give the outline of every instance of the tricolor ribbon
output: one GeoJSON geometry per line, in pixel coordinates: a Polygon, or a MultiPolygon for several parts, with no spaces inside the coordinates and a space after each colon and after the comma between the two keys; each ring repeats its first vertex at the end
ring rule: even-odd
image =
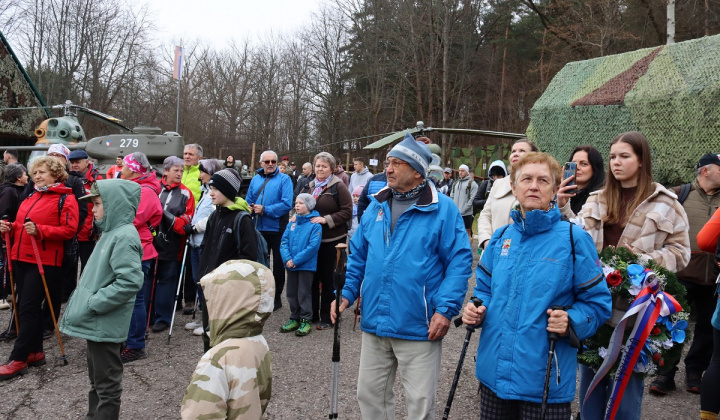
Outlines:
{"type": "Polygon", "coordinates": [[[598,370],[591,383],[586,394],[581,411],[596,387],[608,374],[617,360],[622,347],[621,342],[629,318],[637,314],[637,318],[631,334],[626,342],[626,346],[619,364],[611,395],[607,403],[604,419],[609,420],[614,420],[628,382],[652,329],[660,316],[665,316],[682,311],[682,307],[671,295],[659,290],[659,284],[656,274],[649,269],[644,269],[644,286],[614,330],[610,340],[606,358],[598,370]]]}

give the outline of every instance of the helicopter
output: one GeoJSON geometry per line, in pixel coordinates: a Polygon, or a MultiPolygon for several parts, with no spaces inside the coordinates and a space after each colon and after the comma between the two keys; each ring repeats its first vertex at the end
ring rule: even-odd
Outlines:
{"type": "MultiPolygon", "coordinates": [[[[427,133],[433,132],[463,135],[472,135],[492,137],[515,140],[526,137],[526,134],[473,129],[441,128],[426,127],[423,121],[417,121],[416,127],[395,132],[372,143],[364,147],[365,150],[377,150],[391,145],[400,140],[408,133],[412,135],[416,138],[423,136],[427,136],[427,133]]],[[[436,143],[429,143],[428,146],[432,154],[432,160],[428,172],[428,176],[439,182],[443,179],[443,171],[441,155],[442,151],[441,146],[436,143]]]]}

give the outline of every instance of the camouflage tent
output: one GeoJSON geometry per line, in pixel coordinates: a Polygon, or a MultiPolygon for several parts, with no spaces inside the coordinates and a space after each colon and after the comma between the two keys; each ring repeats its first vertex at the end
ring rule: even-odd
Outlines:
{"type": "Polygon", "coordinates": [[[649,140],[653,155],[653,170],[656,181],[668,184],[677,184],[691,180],[698,157],[708,152],[720,153],[720,35],[684,42],[567,64],[555,77],[531,110],[531,123],[527,130],[528,137],[537,142],[540,148],[561,160],[568,159],[571,151],[578,145],[591,144],[598,148],[604,156],[608,157],[610,140],[622,132],[634,130],[642,132],[649,140]]]}
{"type": "MultiPolygon", "coordinates": [[[[27,74],[12,50],[4,36],[0,32],[0,108],[13,108],[45,106],[43,99],[37,91],[27,74]]],[[[35,140],[33,133],[38,124],[49,117],[49,113],[42,109],[23,109],[19,110],[0,110],[0,141],[4,144],[16,144],[20,141],[29,144],[34,144],[35,140]]]]}

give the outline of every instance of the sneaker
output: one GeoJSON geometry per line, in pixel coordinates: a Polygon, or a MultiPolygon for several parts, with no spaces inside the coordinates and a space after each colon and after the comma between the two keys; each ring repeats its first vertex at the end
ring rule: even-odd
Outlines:
{"type": "Polygon", "coordinates": [[[289,319],[284,325],[280,327],[280,332],[282,333],[286,333],[294,331],[298,329],[300,325],[299,321],[295,319],[289,319]]]}
{"type": "Polygon", "coordinates": [[[200,321],[193,321],[188,323],[186,323],[184,328],[187,330],[194,330],[199,327],[202,327],[202,322],[200,321]]]}
{"type": "Polygon", "coordinates": [[[38,352],[34,353],[29,353],[27,361],[27,365],[30,366],[36,366],[34,367],[45,365],[46,363],[44,352],[38,352]]]}
{"type": "Polygon", "coordinates": [[[0,299],[0,310],[5,310],[9,309],[11,305],[10,305],[6,299],[0,299]]]}
{"type": "MultiPolygon", "coordinates": [[[[204,327],[200,326],[193,330],[193,335],[198,336],[202,336],[203,334],[203,328],[204,327]]],[[[208,334],[209,336],[209,331],[208,334]]]]}
{"type": "Polygon", "coordinates": [[[686,372],[686,390],[691,393],[697,394],[701,394],[701,386],[702,374],[695,372],[686,372]]]}
{"type": "Polygon", "coordinates": [[[318,330],[325,330],[330,329],[334,326],[331,324],[322,322],[318,324],[316,328],[318,330]]]}
{"type": "Polygon", "coordinates": [[[296,337],[297,336],[304,336],[308,335],[311,331],[312,330],[312,326],[310,321],[306,319],[302,319],[300,325],[295,332],[296,337]]]}
{"type": "Polygon", "coordinates": [[[135,349],[125,348],[121,353],[121,359],[123,364],[134,361],[147,358],[148,354],[145,349],[135,349]]]}
{"type": "Polygon", "coordinates": [[[16,376],[24,374],[28,372],[28,366],[26,362],[22,361],[17,361],[9,360],[7,363],[0,366],[0,379],[5,380],[10,379],[16,376]]]}
{"type": "Polygon", "coordinates": [[[46,340],[51,338],[54,334],[54,330],[50,329],[48,329],[43,331],[43,340],[46,340]]]}
{"type": "Polygon", "coordinates": [[[666,395],[670,392],[674,391],[676,388],[674,380],[674,377],[671,377],[663,375],[658,375],[650,384],[649,392],[653,394],[658,396],[662,396],[666,395]]]}
{"type": "Polygon", "coordinates": [[[151,329],[153,333],[159,333],[164,331],[169,328],[169,324],[165,322],[161,321],[153,325],[151,329]]]}

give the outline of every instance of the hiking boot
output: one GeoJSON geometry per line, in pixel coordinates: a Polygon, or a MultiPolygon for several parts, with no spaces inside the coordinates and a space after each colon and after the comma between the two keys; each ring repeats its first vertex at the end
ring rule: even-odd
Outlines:
{"type": "Polygon", "coordinates": [[[4,310],[9,309],[11,305],[10,305],[6,299],[0,299],[0,310],[4,310]]]}
{"type": "Polygon", "coordinates": [[[164,331],[169,328],[169,324],[165,322],[161,321],[153,325],[151,329],[153,333],[159,333],[164,331]]]}
{"type": "Polygon", "coordinates": [[[327,323],[322,322],[318,324],[316,328],[318,330],[325,330],[330,329],[334,326],[331,325],[333,324],[327,323]]]}
{"type": "Polygon", "coordinates": [[[0,366],[0,380],[7,380],[19,375],[22,375],[28,372],[28,366],[26,362],[22,361],[17,361],[9,360],[7,363],[0,366]]]}
{"type": "Polygon", "coordinates": [[[27,361],[27,365],[29,366],[33,366],[35,367],[45,365],[46,363],[44,352],[38,352],[34,353],[29,353],[27,361]]]}
{"type": "Polygon", "coordinates": [[[15,329],[10,329],[0,333],[0,339],[5,340],[9,340],[13,339],[17,337],[17,333],[15,329]]]}
{"type": "Polygon", "coordinates": [[[194,309],[194,302],[185,302],[184,306],[183,311],[182,310],[183,315],[190,315],[193,313],[194,309]]]}
{"type": "Polygon", "coordinates": [[[43,340],[46,340],[51,338],[54,334],[54,330],[50,329],[47,329],[43,331],[43,340]]]}
{"type": "Polygon", "coordinates": [[[296,336],[305,336],[309,334],[311,332],[312,326],[310,321],[306,319],[302,319],[300,324],[295,333],[296,336]]]}
{"type": "Polygon", "coordinates": [[[701,386],[702,374],[695,372],[686,372],[686,390],[691,393],[696,394],[701,394],[701,386]]]}
{"type": "Polygon", "coordinates": [[[135,349],[125,348],[121,353],[121,359],[123,364],[134,361],[147,358],[148,355],[145,349],[135,349]]]}
{"type": "Polygon", "coordinates": [[[666,395],[670,392],[674,391],[676,388],[674,380],[674,377],[671,377],[663,375],[659,375],[651,382],[649,390],[651,393],[658,396],[662,396],[666,395]]]}
{"type": "Polygon", "coordinates": [[[285,324],[280,327],[280,332],[282,333],[286,333],[294,331],[298,329],[300,325],[299,321],[295,319],[289,319],[285,324]]]}
{"type": "MultiPolygon", "coordinates": [[[[202,325],[193,330],[193,335],[198,336],[202,336],[204,331],[202,325]]],[[[209,329],[208,331],[208,337],[209,335],[209,329]]]]}
{"type": "Polygon", "coordinates": [[[202,327],[202,322],[200,321],[191,321],[193,322],[186,323],[184,328],[187,330],[194,330],[199,327],[202,327]]]}

